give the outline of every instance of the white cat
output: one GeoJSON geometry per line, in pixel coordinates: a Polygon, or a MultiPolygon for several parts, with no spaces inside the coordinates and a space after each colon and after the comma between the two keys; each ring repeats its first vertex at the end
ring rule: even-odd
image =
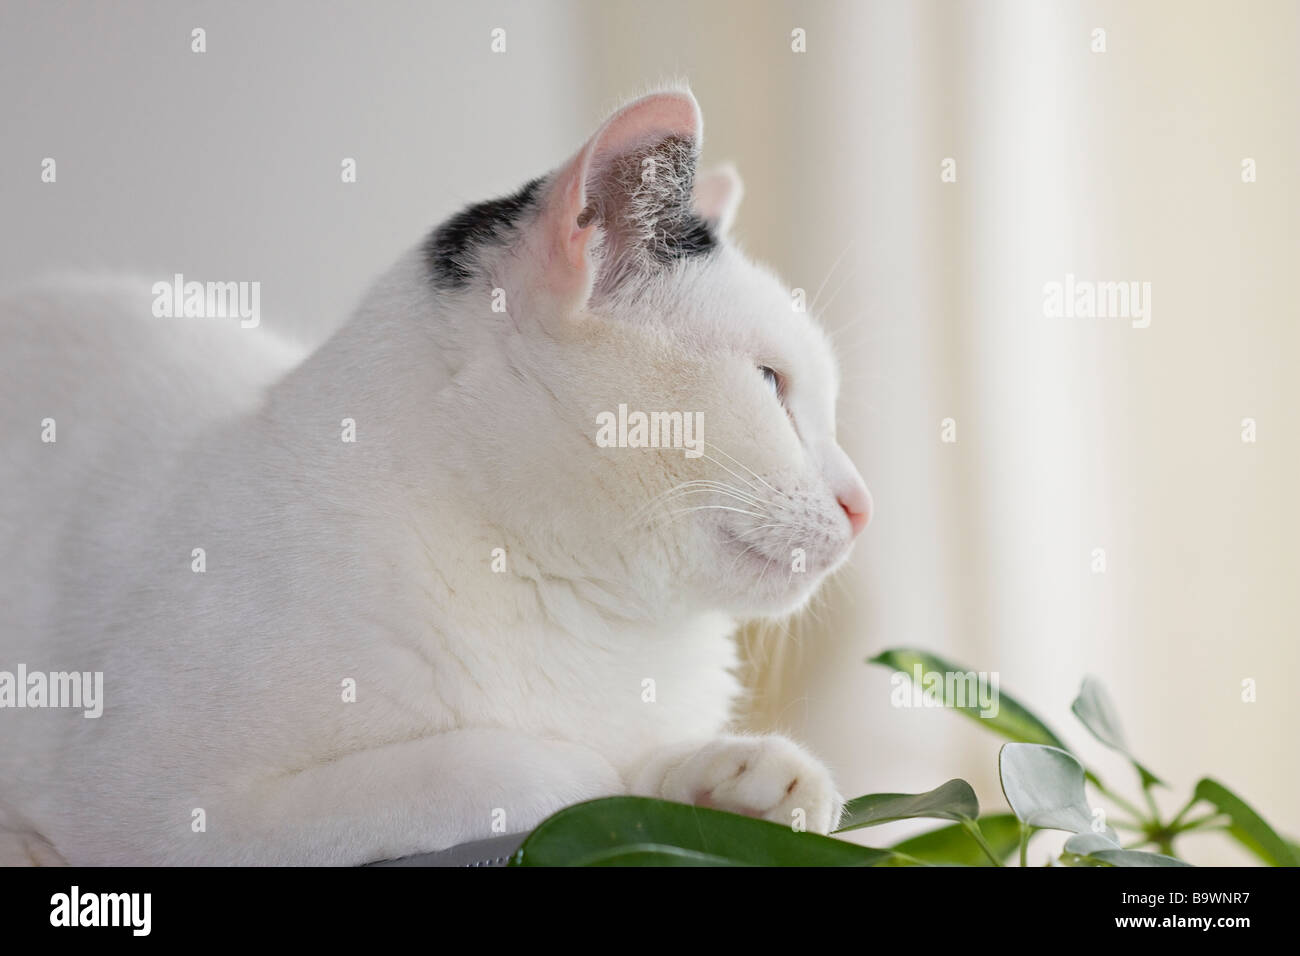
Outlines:
{"type": "Polygon", "coordinates": [[[848,553],[871,508],[864,482],[835,440],[836,369],[826,339],[779,281],[725,239],[741,190],[733,171],[694,176],[702,123],[691,93],[673,89],[622,108],[563,167],[508,198],[478,205],[447,221],[377,282],[345,327],[309,356],[238,320],[154,317],[150,280],[45,284],[2,302],[0,670],[103,672],[102,717],[71,709],[0,707],[0,858],[85,864],[361,864],[530,828],[561,806],[627,791],[716,806],[791,825],[801,808],[811,831],[827,832],[842,806],[827,768],[786,737],[726,734],[736,683],[735,622],[797,609],[848,553]],[[696,422],[697,454],[680,445],[672,412],[696,422]],[[655,415],[659,447],[649,447],[634,412],[655,415]],[[622,406],[627,424],[612,441],[597,431],[622,406]]]}

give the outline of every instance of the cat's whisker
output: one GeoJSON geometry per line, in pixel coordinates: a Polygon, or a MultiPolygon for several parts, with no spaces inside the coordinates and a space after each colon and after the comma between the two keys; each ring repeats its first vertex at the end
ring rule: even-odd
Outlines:
{"type": "Polygon", "coordinates": [[[763,498],[725,482],[709,479],[700,479],[688,484],[705,489],[710,489],[735,496],[747,498],[756,504],[764,504],[763,498]]]}
{"type": "Polygon", "coordinates": [[[666,504],[690,495],[710,493],[730,498],[742,504],[757,508],[767,508],[769,503],[740,489],[721,483],[702,482],[690,482],[658,497],[649,504],[651,508],[666,504]]]}
{"type": "Polygon", "coordinates": [[[837,333],[831,333],[832,343],[838,353],[846,358],[868,354],[868,348],[874,343],[882,341],[882,337],[859,332],[847,341],[841,341],[835,337],[837,333]]]}
{"type": "Polygon", "coordinates": [[[747,471],[755,478],[775,494],[782,495],[779,491],[764,479],[753,469],[711,442],[705,441],[703,443],[712,449],[725,456],[737,465],[747,471]]]}
{"type": "Polygon", "coordinates": [[[760,531],[778,527],[781,526],[777,523],[768,523],[756,526],[735,534],[734,536],[739,539],[745,538],[760,531]]]}
{"type": "MultiPolygon", "coordinates": [[[[760,489],[754,485],[742,476],[737,474],[721,462],[707,454],[701,453],[705,459],[715,464],[734,477],[743,482],[756,492],[760,489]]],[[[705,444],[711,444],[706,441],[705,444]]]]}
{"type": "Polygon", "coordinates": [[[633,516],[634,521],[642,519],[651,510],[660,505],[684,495],[708,490],[724,494],[757,506],[766,505],[761,499],[725,482],[708,479],[694,479],[672,486],[644,503],[633,516]]]}
{"type": "Polygon", "coordinates": [[[790,565],[790,569],[788,574],[786,583],[788,588],[792,584],[793,580],[793,576],[795,572],[795,564],[793,560],[791,560],[790,565]]]}
{"type": "Polygon", "coordinates": [[[670,514],[676,515],[695,512],[705,510],[723,510],[752,516],[760,518],[765,518],[769,516],[760,513],[725,505],[709,504],[711,505],[702,505],[684,509],[678,509],[670,514]]]}
{"type": "MultiPolygon", "coordinates": [[[[834,337],[851,332],[856,334],[855,338],[849,340],[848,347],[853,347],[885,340],[894,331],[876,325],[868,326],[862,325],[870,317],[866,315],[859,315],[854,318],[836,327],[830,334],[834,337]]],[[[845,344],[836,337],[835,343],[838,348],[845,344]]]]}
{"type": "MultiPolygon", "coordinates": [[[[798,534],[797,529],[787,538],[781,550],[782,555],[790,553],[790,548],[798,534]]],[[[775,554],[770,557],[768,562],[764,565],[763,574],[765,575],[772,562],[776,558],[775,554]]],[[[791,577],[793,572],[793,560],[791,563],[791,577]]]]}
{"type": "Polygon", "coordinates": [[[811,303],[809,307],[809,312],[815,312],[817,302],[828,281],[829,281],[847,254],[856,242],[856,237],[850,239],[848,243],[836,258],[822,281],[815,292],[811,303]]]}
{"type": "MultiPolygon", "coordinates": [[[[870,317],[870,313],[862,312],[857,312],[846,320],[835,323],[834,328],[827,324],[827,332],[839,346],[837,336],[846,331],[859,329],[870,317]]],[[[889,327],[876,324],[865,330],[867,341],[874,339],[882,338],[888,334],[892,334],[893,330],[889,327]]]]}
{"type": "Polygon", "coordinates": [[[883,341],[883,337],[869,334],[864,335],[860,334],[847,342],[834,341],[835,350],[846,360],[846,364],[856,365],[861,357],[879,354],[870,350],[874,343],[883,341]]]}
{"type": "Polygon", "coordinates": [[[767,516],[744,508],[728,505],[716,504],[708,504],[674,509],[661,513],[660,518],[669,520],[677,518],[683,515],[703,510],[729,510],[737,513],[761,517],[767,516]]]}
{"type": "Polygon", "coordinates": [[[716,494],[753,507],[763,507],[766,503],[752,496],[735,493],[728,490],[715,488],[692,488],[681,491],[662,500],[659,504],[666,504],[692,495],[705,494],[716,494]]]}
{"type": "Polygon", "coordinates": [[[828,312],[843,289],[847,286],[856,278],[858,270],[856,269],[846,275],[836,287],[830,298],[822,309],[822,314],[828,312]]]}
{"type": "MultiPolygon", "coordinates": [[[[696,494],[715,494],[753,508],[767,509],[770,503],[728,483],[709,479],[694,479],[672,486],[639,507],[623,526],[624,531],[634,528],[649,520],[670,520],[693,511],[711,507],[718,508],[728,507],[721,505],[709,505],[663,512],[656,517],[652,517],[654,510],[696,494]]],[[[742,508],[734,508],[736,512],[767,518],[771,516],[742,508]]]]}
{"type": "Polygon", "coordinates": [[[748,553],[756,549],[752,544],[739,551],[732,563],[728,568],[725,578],[730,579],[732,574],[740,560],[748,553]]]}

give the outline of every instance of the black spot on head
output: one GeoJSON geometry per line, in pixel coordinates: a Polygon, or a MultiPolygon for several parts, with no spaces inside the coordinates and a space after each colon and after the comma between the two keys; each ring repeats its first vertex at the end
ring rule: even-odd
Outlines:
{"type": "MultiPolygon", "coordinates": [[[[580,227],[597,220],[605,234],[606,258],[602,265],[601,289],[610,289],[634,277],[652,274],[676,261],[710,254],[720,243],[711,225],[692,209],[692,194],[697,147],[693,139],[668,137],[617,158],[591,182],[590,204],[578,220],[580,227]]],[[[449,291],[464,290],[476,276],[481,249],[510,242],[522,220],[538,203],[544,178],[536,178],[511,195],[471,205],[436,227],[422,247],[430,277],[438,288],[449,291]]]]}
{"type": "Polygon", "coordinates": [[[430,234],[423,247],[425,260],[434,283],[444,289],[462,289],[472,280],[479,250],[483,247],[505,242],[526,212],[535,205],[543,179],[537,177],[513,194],[469,206],[440,225],[430,234]]]}
{"type": "Polygon", "coordinates": [[[662,259],[668,261],[706,255],[715,249],[718,243],[717,237],[708,222],[692,211],[678,221],[674,230],[664,233],[662,242],[655,247],[662,259]]]}

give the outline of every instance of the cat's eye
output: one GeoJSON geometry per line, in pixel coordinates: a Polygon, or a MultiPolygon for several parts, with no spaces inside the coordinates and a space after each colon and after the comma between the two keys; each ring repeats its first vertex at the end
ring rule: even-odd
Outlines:
{"type": "Polygon", "coordinates": [[[784,381],[780,374],[770,367],[766,366],[759,366],[759,370],[763,377],[775,396],[779,399],[783,398],[784,388],[784,381]]]}

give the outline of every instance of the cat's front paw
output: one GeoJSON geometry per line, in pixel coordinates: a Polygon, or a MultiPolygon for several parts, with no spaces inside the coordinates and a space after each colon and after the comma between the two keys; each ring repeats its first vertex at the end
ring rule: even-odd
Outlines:
{"type": "Polygon", "coordinates": [[[837,824],[844,805],[828,770],[820,761],[790,739],[779,735],[737,736],[719,736],[665,770],[659,789],[665,799],[725,810],[825,834],[837,824]]]}

